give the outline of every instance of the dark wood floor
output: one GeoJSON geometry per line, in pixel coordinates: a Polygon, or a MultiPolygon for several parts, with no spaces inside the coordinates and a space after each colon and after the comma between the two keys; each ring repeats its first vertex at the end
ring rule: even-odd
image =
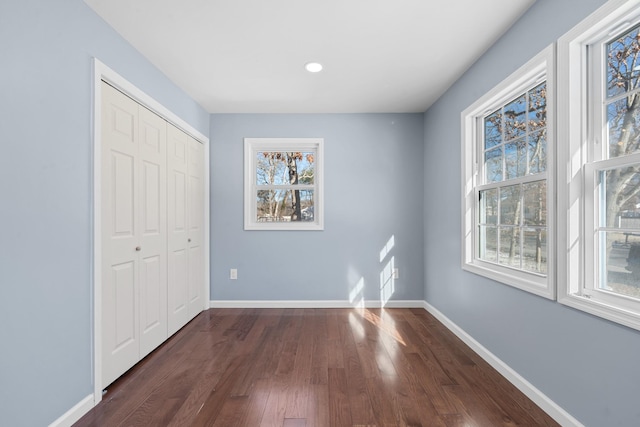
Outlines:
{"type": "Polygon", "coordinates": [[[212,309],[202,313],[164,344],[109,387],[102,402],[74,425],[79,426],[276,426],[280,427],[449,426],[557,426],[554,421],[423,309],[212,309]]]}

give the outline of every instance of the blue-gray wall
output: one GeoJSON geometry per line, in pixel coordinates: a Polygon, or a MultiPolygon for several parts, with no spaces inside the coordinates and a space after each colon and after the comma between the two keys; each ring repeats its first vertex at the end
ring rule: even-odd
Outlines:
{"type": "Polygon", "coordinates": [[[209,115],[148,62],[80,0],[2,0],[0,6],[0,225],[0,426],[44,426],[52,422],[92,392],[92,277],[92,57],[97,57],[207,136],[209,131],[209,115]]]}
{"type": "Polygon", "coordinates": [[[211,300],[355,300],[380,301],[380,273],[392,255],[401,273],[392,300],[423,300],[423,225],[422,221],[423,167],[423,114],[374,114],[280,115],[223,114],[211,116],[211,300]],[[243,231],[243,141],[244,137],[324,137],[324,165],[325,231],[243,231]],[[381,264],[380,253],[392,236],[396,244],[381,264]],[[228,280],[230,268],[238,268],[238,280],[228,280]],[[364,283],[364,289],[350,297],[359,283],[364,283]]]}
{"type": "Polygon", "coordinates": [[[562,407],[587,426],[640,426],[640,332],[626,328],[461,270],[461,234],[460,113],[482,95],[601,5],[603,0],[538,0],[532,7],[425,115],[425,297],[429,302],[562,407]]]}

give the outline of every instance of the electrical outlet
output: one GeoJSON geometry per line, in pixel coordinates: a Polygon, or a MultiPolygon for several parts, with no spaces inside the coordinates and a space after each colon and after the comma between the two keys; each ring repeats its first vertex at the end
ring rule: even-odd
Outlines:
{"type": "Polygon", "coordinates": [[[399,270],[398,268],[394,268],[393,271],[393,278],[395,279],[399,279],[399,270]]]}
{"type": "Polygon", "coordinates": [[[236,280],[238,276],[237,275],[237,269],[230,269],[230,272],[229,279],[234,280],[236,280]]]}

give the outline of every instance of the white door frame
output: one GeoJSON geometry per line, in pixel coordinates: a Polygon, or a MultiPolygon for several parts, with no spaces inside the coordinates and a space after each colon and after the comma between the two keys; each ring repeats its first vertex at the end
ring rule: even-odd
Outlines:
{"type": "Polygon", "coordinates": [[[101,263],[102,251],[101,229],[102,225],[101,210],[101,113],[101,80],[107,82],[155,113],[182,130],[204,145],[204,251],[204,260],[203,265],[204,271],[203,310],[209,309],[210,289],[210,268],[209,207],[210,165],[209,154],[210,150],[209,139],[190,125],[100,61],[94,57],[93,67],[94,73],[93,89],[94,103],[93,128],[93,261],[93,353],[94,407],[102,400],[102,394],[103,386],[101,377],[102,365],[101,301],[102,277],[102,267],[101,263]]]}

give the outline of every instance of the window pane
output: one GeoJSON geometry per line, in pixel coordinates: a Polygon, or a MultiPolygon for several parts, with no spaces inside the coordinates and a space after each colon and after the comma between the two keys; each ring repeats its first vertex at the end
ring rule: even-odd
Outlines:
{"type": "Polygon", "coordinates": [[[279,190],[257,190],[257,207],[256,218],[258,222],[279,222],[302,221],[314,221],[314,203],[313,190],[277,189],[279,190]]]}
{"type": "Polygon", "coordinates": [[[526,175],[527,151],[524,140],[521,139],[516,142],[505,144],[505,163],[506,179],[510,179],[526,175]]]}
{"type": "MultiPolygon", "coordinates": [[[[600,196],[601,216],[601,226],[612,228],[620,228],[629,225],[634,225],[638,222],[629,219],[640,215],[640,165],[623,167],[600,172],[600,182],[603,184],[600,196]]],[[[637,228],[634,226],[628,228],[637,228]]]]}
{"type": "Polygon", "coordinates": [[[529,91],[528,120],[529,132],[533,132],[542,128],[546,127],[546,82],[544,82],[529,91]]]}
{"type": "Polygon", "coordinates": [[[523,269],[529,271],[543,274],[547,274],[547,237],[546,229],[540,228],[542,229],[525,229],[523,232],[523,269]]]}
{"type": "Polygon", "coordinates": [[[480,191],[480,216],[479,220],[481,224],[497,224],[498,212],[498,189],[489,189],[491,190],[480,191]]]}
{"type": "Polygon", "coordinates": [[[489,183],[502,181],[502,147],[498,147],[496,148],[485,152],[485,182],[489,183]]]}
{"type": "Polygon", "coordinates": [[[520,234],[520,227],[499,227],[499,234],[500,245],[499,254],[499,263],[517,268],[521,268],[520,234]]]}
{"type": "Polygon", "coordinates": [[[258,152],[256,155],[256,185],[282,185],[288,183],[286,160],[286,153],[276,152],[258,152]]]}
{"type": "Polygon", "coordinates": [[[500,189],[500,224],[505,225],[516,225],[520,224],[521,196],[520,191],[521,193],[520,185],[513,185],[511,186],[506,186],[500,189]]]}
{"type": "Polygon", "coordinates": [[[504,107],[505,127],[505,140],[511,140],[523,136],[526,131],[526,96],[523,95],[508,104],[504,107]]]}
{"type": "Polygon", "coordinates": [[[523,214],[524,224],[529,225],[542,226],[546,225],[546,181],[535,181],[537,182],[525,183],[523,185],[524,211],[523,214]]]}
{"type": "Polygon", "coordinates": [[[493,262],[497,262],[497,228],[488,226],[479,226],[479,258],[486,261],[493,262]]]}
{"type": "Polygon", "coordinates": [[[607,44],[607,96],[612,97],[627,92],[638,87],[640,74],[640,68],[637,67],[639,58],[638,57],[640,49],[639,42],[639,32],[637,26],[607,44]]]}
{"type": "Polygon", "coordinates": [[[529,151],[528,155],[529,159],[529,174],[534,174],[544,172],[546,171],[547,156],[546,139],[546,128],[532,133],[528,137],[528,147],[529,151]]]}
{"type": "Polygon", "coordinates": [[[640,93],[636,93],[611,103],[607,107],[609,156],[611,158],[627,155],[639,151],[640,135],[640,109],[636,104],[639,102],[636,100],[640,93]]]}
{"type": "Polygon", "coordinates": [[[257,152],[256,175],[256,184],[261,185],[294,185],[299,183],[304,184],[314,184],[314,166],[315,156],[313,152],[257,152]]]}
{"type": "Polygon", "coordinates": [[[502,141],[502,115],[500,109],[489,116],[485,118],[484,122],[485,130],[485,149],[488,149],[500,144],[502,141]]]}
{"type": "Polygon", "coordinates": [[[618,294],[636,298],[640,298],[640,234],[632,233],[604,232],[600,232],[600,264],[602,275],[599,287],[605,290],[611,291],[618,294]]]}

